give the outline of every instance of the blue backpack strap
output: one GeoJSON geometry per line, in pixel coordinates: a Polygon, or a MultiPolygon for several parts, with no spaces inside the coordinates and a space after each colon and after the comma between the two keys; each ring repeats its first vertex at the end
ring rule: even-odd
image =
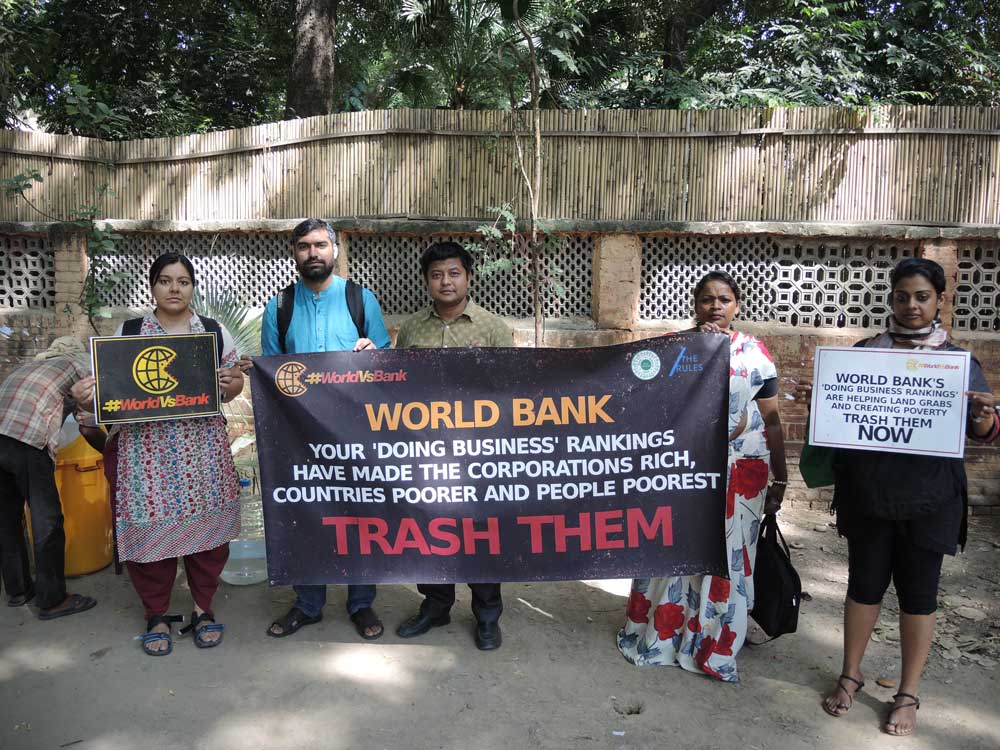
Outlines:
{"type": "Polygon", "coordinates": [[[134,318],[125,320],[122,325],[122,334],[131,336],[140,335],[143,318],[134,318]]]}
{"type": "Polygon", "coordinates": [[[282,353],[287,353],[286,339],[294,311],[295,284],[293,283],[281,290],[278,295],[277,308],[277,327],[279,350],[282,353]]]}
{"type": "Polygon", "coordinates": [[[217,344],[217,362],[221,367],[222,358],[224,354],[224,339],[221,325],[213,319],[199,315],[206,332],[215,334],[217,344]]]}

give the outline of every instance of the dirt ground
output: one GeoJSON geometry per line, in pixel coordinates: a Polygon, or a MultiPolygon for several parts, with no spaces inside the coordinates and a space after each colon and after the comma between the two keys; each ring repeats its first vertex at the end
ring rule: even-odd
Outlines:
{"type": "MultiPolygon", "coordinates": [[[[361,643],[343,612],[344,590],[332,587],[324,621],[281,641],[264,636],[265,625],[293,601],[290,588],[222,586],[217,601],[218,617],[227,623],[225,643],[216,650],[196,650],[188,638],[175,639],[174,653],[165,658],[144,657],[134,636],[142,630],[142,611],[126,577],[116,577],[110,569],[72,581],[70,589],[98,597],[99,605],[88,613],[43,624],[29,608],[0,608],[0,748],[99,750],[246,748],[291,749],[584,748],[802,748],[999,748],[1000,739],[1000,517],[974,519],[966,554],[946,560],[938,634],[925,677],[917,735],[893,739],[878,732],[893,689],[876,685],[876,678],[898,679],[899,651],[895,599],[891,594],[864,664],[868,686],[847,717],[832,719],[818,705],[839,671],[842,604],[846,578],[846,549],[824,513],[793,508],[782,513],[781,522],[811,600],[803,602],[799,633],[740,652],[741,684],[727,685],[671,667],[639,669],[628,664],[615,649],[614,634],[622,622],[627,581],[512,584],[504,586],[503,648],[484,654],[474,648],[468,590],[462,586],[451,624],[410,642],[395,637],[394,628],[419,605],[414,586],[380,586],[377,607],[387,626],[386,636],[373,643],[361,643]]],[[[180,579],[173,610],[189,612],[191,603],[180,579]]]]}

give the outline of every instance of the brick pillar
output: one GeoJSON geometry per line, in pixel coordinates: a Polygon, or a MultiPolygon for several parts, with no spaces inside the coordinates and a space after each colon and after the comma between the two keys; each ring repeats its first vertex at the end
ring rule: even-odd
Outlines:
{"type": "Polygon", "coordinates": [[[950,330],[952,326],[953,315],[958,268],[958,247],[957,242],[949,240],[935,239],[922,243],[920,250],[920,257],[937,262],[943,267],[946,279],[946,296],[940,311],[940,316],[943,326],[950,330]]]}
{"type": "Polygon", "coordinates": [[[596,243],[593,262],[593,315],[598,328],[632,330],[637,320],[640,288],[642,242],[638,236],[619,234],[600,236],[596,243]]]}
{"type": "Polygon", "coordinates": [[[349,278],[349,248],[351,235],[345,232],[338,231],[337,235],[339,252],[336,262],[336,274],[344,278],[349,278]]]}
{"type": "Polygon", "coordinates": [[[78,228],[65,225],[56,225],[49,231],[49,237],[54,254],[55,282],[55,336],[74,336],[84,339],[94,334],[85,311],[79,304],[88,267],[87,248],[87,234],[78,228]]]}

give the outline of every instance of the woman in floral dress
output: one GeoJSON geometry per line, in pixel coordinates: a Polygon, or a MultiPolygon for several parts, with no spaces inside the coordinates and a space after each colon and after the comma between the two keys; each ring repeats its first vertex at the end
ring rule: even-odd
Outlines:
{"type": "Polygon", "coordinates": [[[758,339],[730,328],[741,304],[738,284],[727,273],[714,271],[701,278],[694,291],[696,326],[704,333],[727,333],[731,340],[728,467],[725,526],[730,578],[707,575],[634,579],[626,613],[626,623],[617,636],[618,647],[627,659],[638,666],[679,665],[689,671],[701,672],[731,683],[739,680],[735,657],[746,639],[749,611],[753,605],[753,567],[762,512],[774,512],[780,507],[787,481],[783,433],[777,407],[777,371],[768,351],[758,339]],[[769,465],[775,479],[768,487],[769,465]]]}
{"type": "MultiPolygon", "coordinates": [[[[222,415],[207,417],[127,423],[117,431],[117,476],[115,506],[115,527],[119,559],[125,562],[130,578],[144,606],[147,625],[141,644],[148,655],[161,656],[172,652],[171,623],[181,621],[181,616],[167,614],[177,569],[177,559],[182,557],[194,604],[190,625],[181,632],[194,631],[195,645],[203,649],[221,644],[223,626],[215,622],[212,604],[220,574],[229,556],[229,543],[240,531],[239,486],[222,415]]],[[[140,334],[146,336],[214,332],[219,342],[218,379],[222,401],[234,399],[243,388],[243,376],[236,364],[237,354],[231,334],[217,322],[197,315],[190,309],[195,283],[194,268],[187,257],[169,252],[154,261],[149,276],[156,309],[142,318],[126,321],[116,334],[140,334]]]]}

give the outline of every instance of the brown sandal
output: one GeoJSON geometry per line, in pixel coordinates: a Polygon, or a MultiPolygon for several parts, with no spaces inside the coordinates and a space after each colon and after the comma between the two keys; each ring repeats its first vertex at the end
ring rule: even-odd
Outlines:
{"type": "Polygon", "coordinates": [[[896,723],[892,719],[893,715],[896,711],[915,706],[915,710],[919,710],[921,703],[919,697],[905,692],[900,692],[893,696],[894,701],[902,697],[911,699],[911,702],[906,702],[892,707],[889,712],[885,723],[883,726],[883,731],[890,736],[908,736],[914,733],[912,728],[909,732],[900,733],[889,731],[889,727],[895,727],[896,723]]]}
{"type": "Polygon", "coordinates": [[[837,690],[848,697],[849,703],[838,703],[833,711],[827,707],[826,698],[822,703],[823,709],[830,715],[836,718],[842,717],[849,711],[853,704],[853,697],[865,687],[864,681],[854,678],[846,674],[841,674],[837,681],[837,690]],[[845,679],[853,683],[857,686],[853,692],[848,692],[847,687],[842,683],[845,679]]]}

